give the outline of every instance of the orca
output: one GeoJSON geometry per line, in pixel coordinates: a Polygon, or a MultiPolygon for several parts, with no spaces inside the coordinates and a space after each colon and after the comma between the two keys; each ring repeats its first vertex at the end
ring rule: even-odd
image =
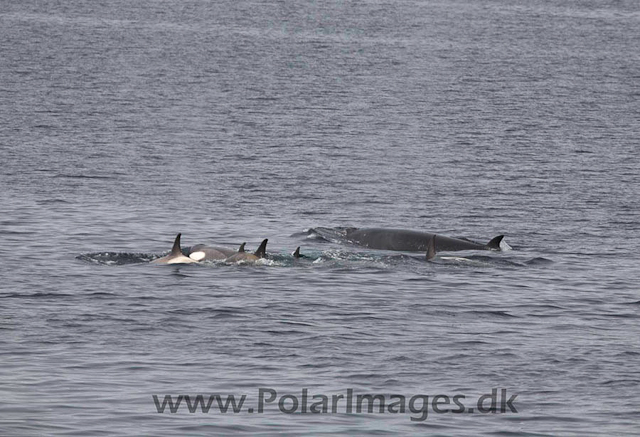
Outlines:
{"type": "Polygon", "coordinates": [[[311,258],[310,256],[300,253],[300,246],[298,246],[295,250],[295,251],[291,253],[292,258],[293,256],[294,261],[302,259],[307,259],[311,258]]]}
{"type": "Polygon", "coordinates": [[[312,230],[325,239],[342,243],[349,243],[373,249],[401,251],[409,251],[424,252],[428,250],[429,244],[433,238],[435,251],[490,250],[500,250],[500,244],[505,235],[500,235],[492,239],[486,244],[479,243],[464,239],[448,237],[440,235],[435,238],[436,234],[411,230],[380,228],[315,228],[312,230]]]}
{"type": "Polygon", "coordinates": [[[266,246],[269,239],[264,239],[258,248],[255,253],[251,254],[252,253],[245,252],[245,244],[247,243],[242,243],[239,248],[238,252],[226,258],[225,262],[229,263],[248,262],[254,262],[266,257],[266,246]]]}
{"type": "Polygon", "coordinates": [[[220,246],[210,246],[202,244],[198,244],[190,248],[189,258],[198,261],[225,260],[236,253],[235,250],[220,246]]]}
{"type": "Polygon", "coordinates": [[[151,261],[152,264],[182,264],[197,263],[197,261],[185,256],[182,252],[180,244],[181,234],[179,233],[176,237],[171,251],[168,255],[151,261]]]}

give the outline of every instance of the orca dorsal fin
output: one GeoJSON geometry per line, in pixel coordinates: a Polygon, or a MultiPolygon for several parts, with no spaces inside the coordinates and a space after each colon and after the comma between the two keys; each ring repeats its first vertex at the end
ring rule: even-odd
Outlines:
{"type": "Polygon", "coordinates": [[[426,257],[426,261],[431,261],[435,256],[436,255],[435,242],[436,235],[434,234],[429,241],[427,248],[426,257]]]}
{"type": "Polygon", "coordinates": [[[239,253],[244,253],[245,251],[245,246],[246,242],[243,242],[240,246],[238,250],[239,253]]]}
{"type": "Polygon", "coordinates": [[[176,237],[171,251],[171,255],[182,255],[181,247],[180,243],[181,237],[181,233],[178,233],[176,237]]]}
{"type": "Polygon", "coordinates": [[[264,258],[266,255],[266,248],[268,240],[269,239],[264,239],[254,254],[256,256],[260,258],[264,258]]]}
{"type": "Polygon", "coordinates": [[[487,247],[491,249],[500,250],[500,244],[504,237],[504,235],[500,235],[490,240],[488,244],[487,242],[487,247]]]}
{"type": "Polygon", "coordinates": [[[299,245],[293,253],[292,256],[297,259],[298,257],[299,259],[301,255],[300,254],[300,248],[299,245]]]}

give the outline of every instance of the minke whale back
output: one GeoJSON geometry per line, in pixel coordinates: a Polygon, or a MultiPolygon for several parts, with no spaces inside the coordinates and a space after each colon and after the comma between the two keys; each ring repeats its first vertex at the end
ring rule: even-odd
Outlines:
{"type": "Polygon", "coordinates": [[[151,261],[151,263],[156,264],[181,264],[196,263],[197,261],[185,256],[182,252],[180,244],[181,234],[179,233],[176,237],[171,251],[168,255],[151,261]]]}
{"type": "Polygon", "coordinates": [[[414,252],[428,252],[429,244],[433,238],[433,252],[448,251],[479,250],[500,250],[500,244],[505,235],[500,235],[492,239],[486,244],[479,243],[464,239],[448,237],[437,234],[410,230],[379,228],[319,228],[310,229],[321,237],[330,241],[342,243],[349,243],[373,249],[414,252]]]}

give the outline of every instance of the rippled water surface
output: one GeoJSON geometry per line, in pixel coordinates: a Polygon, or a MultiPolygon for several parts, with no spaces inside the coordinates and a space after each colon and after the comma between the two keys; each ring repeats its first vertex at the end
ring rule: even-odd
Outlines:
{"type": "Polygon", "coordinates": [[[303,1],[3,1],[0,7],[0,227],[2,250],[0,277],[0,435],[209,435],[239,432],[259,434],[622,435],[640,434],[640,312],[639,271],[640,5],[634,1],[303,1]],[[151,395],[247,394],[247,406],[256,406],[259,388],[272,388],[280,394],[347,394],[457,395],[473,400],[497,387],[516,395],[517,413],[433,413],[417,422],[413,413],[282,413],[274,403],[262,412],[158,413],[151,395]],[[429,264],[422,255],[369,250],[319,239],[306,230],[319,226],[394,227],[483,241],[503,233],[512,251],[441,253],[429,264]],[[200,243],[254,247],[269,237],[269,259],[257,265],[204,264],[160,267],[146,262],[167,252],[179,231],[185,247],[200,243]],[[289,255],[298,245],[308,257],[297,261],[289,255]]]}

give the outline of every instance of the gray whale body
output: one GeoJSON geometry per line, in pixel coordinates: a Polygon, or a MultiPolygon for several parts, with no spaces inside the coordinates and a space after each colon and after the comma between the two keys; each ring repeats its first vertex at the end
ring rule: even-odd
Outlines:
{"type": "MultiPolygon", "coordinates": [[[[435,233],[399,229],[377,228],[324,228],[320,227],[309,230],[328,240],[343,243],[349,243],[373,249],[403,251],[427,252],[429,244],[435,233]]],[[[434,237],[435,252],[446,251],[479,250],[500,250],[500,243],[504,237],[503,235],[497,236],[486,244],[479,243],[464,239],[448,237],[439,234],[434,237]]]]}

